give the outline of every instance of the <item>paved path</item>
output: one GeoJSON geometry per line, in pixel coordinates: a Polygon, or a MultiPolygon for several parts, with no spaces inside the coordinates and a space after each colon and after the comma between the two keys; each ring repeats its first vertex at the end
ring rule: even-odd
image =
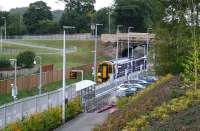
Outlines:
{"type": "Polygon", "coordinates": [[[105,111],[107,112],[99,113],[94,113],[82,114],[77,118],[67,123],[61,127],[55,130],[56,131],[92,131],[92,130],[95,126],[96,124],[100,124],[105,120],[108,115],[109,111],[105,111]]]}
{"type": "MultiPolygon", "coordinates": [[[[8,41],[3,41],[3,42],[8,44],[22,46],[34,48],[43,49],[54,51],[57,51],[58,55],[60,53],[62,53],[63,49],[51,47],[38,45],[35,45],[24,43],[21,41],[12,41],[14,40],[10,41],[12,40],[6,40],[8,41]]],[[[74,48],[70,48],[66,49],[66,54],[69,53],[67,54],[77,52],[77,47],[72,47],[74,48]]]]}

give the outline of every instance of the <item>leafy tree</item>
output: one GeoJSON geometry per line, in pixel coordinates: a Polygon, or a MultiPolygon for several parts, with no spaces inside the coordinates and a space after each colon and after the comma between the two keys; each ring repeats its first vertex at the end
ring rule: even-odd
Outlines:
{"type": "Polygon", "coordinates": [[[75,26],[78,33],[82,32],[86,32],[90,31],[90,22],[91,24],[94,17],[94,11],[95,13],[94,6],[95,0],[62,0],[66,3],[64,13],[61,19],[60,24],[61,26],[68,25],[75,26]]]}
{"type": "Polygon", "coordinates": [[[23,18],[22,15],[18,14],[20,13],[16,13],[12,12],[14,13],[9,13],[8,18],[8,23],[7,21],[8,25],[7,28],[9,36],[10,35],[20,35],[25,34],[27,30],[26,31],[26,27],[23,22],[23,18]]]}
{"type": "Polygon", "coordinates": [[[140,31],[142,32],[146,31],[146,28],[150,26],[154,26],[155,24],[156,23],[160,21],[158,20],[161,20],[163,12],[164,9],[163,4],[160,0],[115,0],[115,6],[114,4],[116,16],[116,24],[121,24],[125,26],[134,26],[136,31],[140,31]]]}
{"type": "Polygon", "coordinates": [[[29,68],[33,67],[35,55],[35,53],[31,51],[24,51],[26,52],[21,52],[23,53],[18,54],[17,59],[17,65],[22,67],[29,68]]]}
{"type": "Polygon", "coordinates": [[[42,1],[38,1],[34,3],[32,3],[30,4],[28,10],[25,12],[24,17],[24,22],[27,27],[27,29],[29,32],[30,33],[41,33],[40,30],[39,28],[38,30],[38,26],[40,22],[41,21],[50,20],[54,19],[52,18],[52,14],[50,10],[50,6],[49,8],[46,3],[42,1]]]}
{"type": "Polygon", "coordinates": [[[113,18],[115,17],[112,17],[113,12],[111,11],[114,11],[110,8],[104,7],[106,8],[103,8],[97,11],[95,15],[96,22],[95,23],[103,24],[103,27],[100,28],[100,32],[109,32],[109,12],[110,14],[110,27],[112,32],[112,28],[114,23],[114,19],[113,18]]]}

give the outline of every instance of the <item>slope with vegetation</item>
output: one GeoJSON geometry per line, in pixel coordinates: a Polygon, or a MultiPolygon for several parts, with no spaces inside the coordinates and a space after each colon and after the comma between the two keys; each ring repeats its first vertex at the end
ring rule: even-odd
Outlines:
{"type": "Polygon", "coordinates": [[[153,111],[154,107],[160,106],[163,102],[167,102],[174,98],[175,97],[185,94],[185,90],[180,88],[182,84],[179,80],[179,78],[175,76],[167,75],[167,76],[162,78],[162,79],[151,85],[144,90],[140,92],[135,96],[127,98],[126,97],[119,100],[118,103],[119,110],[115,113],[110,115],[106,121],[100,126],[98,126],[93,130],[97,131],[95,130],[105,131],[110,130],[114,131],[121,130],[130,122],[134,119],[139,117],[139,116],[151,111],[153,111]]]}

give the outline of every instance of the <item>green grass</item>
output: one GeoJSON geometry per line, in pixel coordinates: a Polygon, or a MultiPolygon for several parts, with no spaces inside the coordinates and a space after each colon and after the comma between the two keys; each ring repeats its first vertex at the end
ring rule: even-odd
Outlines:
{"type": "MultiPolygon", "coordinates": [[[[77,47],[77,52],[68,54],[66,56],[67,62],[67,66],[68,68],[75,67],[87,64],[89,64],[93,63],[93,54],[92,52],[94,48],[94,41],[67,41],[66,44],[67,47],[65,48],[73,47],[77,47]]],[[[32,51],[36,53],[36,55],[39,55],[43,58],[42,59],[43,64],[54,64],[55,69],[62,69],[62,59],[63,61],[62,55],[61,53],[53,54],[48,54],[51,53],[56,53],[56,51],[50,51],[46,49],[40,49],[27,47],[23,46],[18,46],[9,44],[5,43],[7,44],[3,44],[3,48],[14,49],[18,50],[17,51],[17,52],[21,52],[27,50],[28,50],[32,51]]],[[[63,46],[63,41],[59,40],[33,40],[29,41],[25,40],[27,41],[19,41],[19,42],[35,45],[45,46],[57,48],[62,48],[63,46]]],[[[8,52],[1,54],[0,59],[3,58],[8,58],[6,59],[15,58],[17,54],[17,53],[13,53],[8,52]]],[[[97,53],[97,60],[99,61],[106,60],[110,59],[110,58],[104,55],[98,55],[97,53]]],[[[103,47],[99,44],[98,48],[100,52],[101,51],[103,50],[103,47]]]]}

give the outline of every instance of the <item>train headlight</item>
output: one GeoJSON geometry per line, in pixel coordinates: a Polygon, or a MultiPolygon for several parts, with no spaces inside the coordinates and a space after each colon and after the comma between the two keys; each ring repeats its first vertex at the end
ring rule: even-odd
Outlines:
{"type": "Polygon", "coordinates": [[[101,76],[101,73],[98,73],[98,76],[101,76]]]}

